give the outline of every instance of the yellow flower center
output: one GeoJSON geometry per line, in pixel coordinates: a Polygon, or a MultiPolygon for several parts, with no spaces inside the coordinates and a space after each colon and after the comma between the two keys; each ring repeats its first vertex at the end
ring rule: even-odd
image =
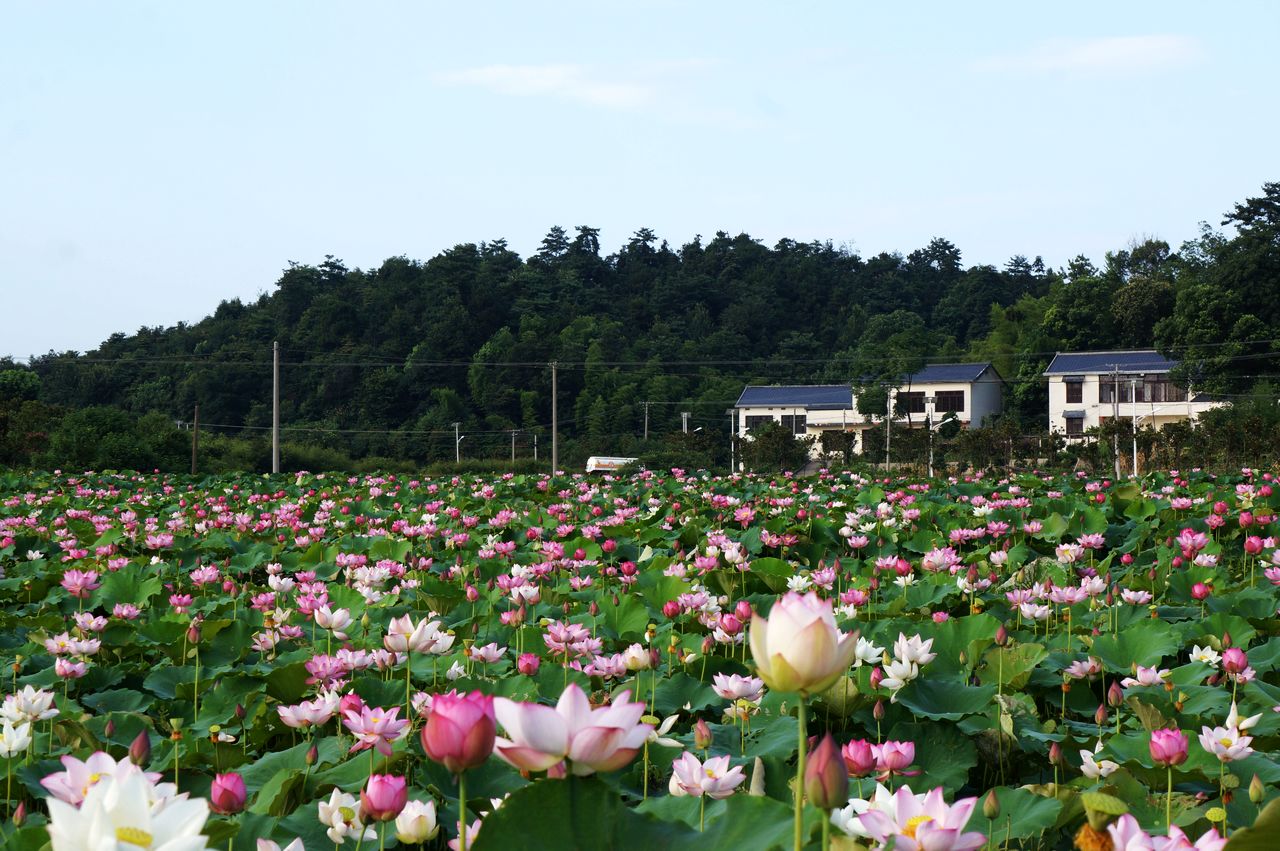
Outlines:
{"type": "Polygon", "coordinates": [[[910,819],[905,826],[902,834],[915,840],[917,828],[922,824],[928,822],[933,821],[932,817],[925,815],[919,815],[910,819]]]}
{"type": "Polygon", "coordinates": [[[130,827],[118,827],[115,832],[117,841],[130,844],[142,848],[150,848],[153,840],[152,835],[138,828],[130,827]]]}
{"type": "Polygon", "coordinates": [[[1219,739],[1219,742],[1223,747],[1230,748],[1234,743],[1232,739],[1226,737],[1219,739]]]}

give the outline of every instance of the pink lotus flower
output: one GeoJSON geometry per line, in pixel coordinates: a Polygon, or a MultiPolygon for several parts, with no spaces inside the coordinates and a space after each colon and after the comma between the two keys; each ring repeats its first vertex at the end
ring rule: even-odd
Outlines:
{"type": "Polygon", "coordinates": [[[879,780],[885,780],[894,775],[915,776],[919,771],[912,772],[908,770],[914,761],[915,757],[915,746],[913,742],[888,741],[880,745],[872,745],[871,749],[876,762],[879,780]]]}
{"type": "Polygon", "coordinates": [[[864,739],[852,741],[843,746],[841,751],[848,775],[855,777],[865,777],[869,775],[876,769],[877,761],[874,752],[875,746],[864,739]]]}
{"type": "Polygon", "coordinates": [[[856,651],[856,637],[844,635],[837,629],[831,604],[811,592],[803,596],[789,591],[773,606],[768,619],[753,614],[750,632],[750,641],[753,659],[765,684],[778,691],[811,694],[827,689],[851,667],[856,651]]]}
{"type": "Polygon", "coordinates": [[[1193,844],[1183,831],[1175,825],[1170,827],[1168,836],[1152,836],[1143,831],[1135,818],[1131,815],[1126,813],[1110,824],[1107,829],[1114,851],[1223,851],[1227,843],[1226,838],[1220,836],[1215,828],[1211,828],[1193,844]]]}
{"type": "Polygon", "coordinates": [[[84,676],[87,672],[87,663],[80,661],[73,661],[59,656],[55,661],[55,672],[58,677],[66,679],[77,679],[84,676]]]}
{"type": "Polygon", "coordinates": [[[362,813],[376,821],[388,821],[396,818],[405,807],[407,799],[406,777],[386,774],[374,774],[369,777],[367,783],[360,796],[362,813]]]}
{"type": "Polygon", "coordinates": [[[83,571],[71,569],[65,572],[61,581],[62,586],[66,589],[71,596],[81,599],[87,599],[93,590],[97,589],[100,585],[97,571],[83,571]]]}
{"type": "Polygon", "coordinates": [[[453,773],[459,773],[483,763],[493,750],[495,737],[495,710],[493,698],[476,691],[462,696],[452,691],[446,694],[437,695],[432,699],[430,714],[421,734],[421,740],[426,756],[442,764],[453,773]]]}
{"type": "Polygon", "coordinates": [[[392,755],[392,743],[405,735],[410,725],[410,720],[398,718],[399,706],[388,710],[364,706],[359,711],[349,710],[344,713],[343,723],[356,739],[349,752],[355,752],[372,747],[385,756],[392,755]]]}
{"type": "Polygon", "coordinates": [[[871,838],[883,845],[893,838],[895,851],[974,851],[986,843],[986,835],[976,832],[963,832],[977,803],[977,798],[967,798],[949,806],[945,803],[941,787],[931,790],[921,802],[905,784],[896,791],[894,803],[894,818],[882,810],[872,809],[859,816],[863,828],[871,838]]]}
{"type": "Polygon", "coordinates": [[[593,709],[582,690],[572,682],[563,692],[555,708],[533,703],[519,703],[499,696],[494,702],[496,717],[510,738],[499,737],[494,741],[499,757],[522,771],[546,771],[567,758],[574,774],[581,776],[600,771],[612,771],[628,763],[643,746],[653,726],[637,723],[645,711],[645,704],[629,702],[629,691],[622,692],[611,706],[593,709]]]}
{"type": "Polygon", "coordinates": [[[1129,677],[1122,680],[1121,684],[1124,688],[1143,687],[1162,685],[1172,675],[1168,669],[1159,669],[1155,667],[1146,667],[1138,666],[1136,670],[1137,677],[1129,677]]]}
{"type": "Polygon", "coordinates": [[[753,677],[745,677],[735,674],[728,675],[721,673],[713,676],[713,691],[723,699],[734,701],[742,699],[757,703],[762,697],[764,684],[761,679],[753,677]]]}
{"type": "Polygon", "coordinates": [[[1179,730],[1165,729],[1152,730],[1149,746],[1150,755],[1157,764],[1163,766],[1172,766],[1179,765],[1187,760],[1188,752],[1188,740],[1186,734],[1179,730]]]}
{"type": "Polygon", "coordinates": [[[243,810],[247,799],[247,793],[245,783],[241,775],[237,773],[216,774],[211,787],[209,797],[211,810],[221,815],[229,815],[237,813],[243,810]]]}
{"type": "Polygon", "coordinates": [[[686,751],[673,762],[673,772],[669,785],[670,794],[677,796],[704,796],[716,799],[728,798],[745,779],[742,767],[730,767],[729,756],[712,757],[702,764],[691,752],[686,751]]]}
{"type": "MultiPolygon", "coordinates": [[[[60,759],[65,771],[49,774],[40,780],[40,784],[56,799],[78,807],[92,787],[102,779],[114,777],[119,772],[124,773],[138,770],[133,763],[123,760],[119,762],[106,753],[99,750],[83,761],[65,754],[60,759]]],[[[146,773],[147,780],[154,785],[161,779],[161,773],[146,773]]]]}

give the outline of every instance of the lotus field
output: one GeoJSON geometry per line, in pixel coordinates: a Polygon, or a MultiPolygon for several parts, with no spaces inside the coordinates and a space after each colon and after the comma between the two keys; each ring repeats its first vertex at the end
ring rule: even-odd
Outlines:
{"type": "Polygon", "coordinates": [[[1270,475],[1247,469],[1227,476],[1185,470],[1118,482],[1082,475],[934,480],[865,478],[854,475],[709,477],[676,470],[625,477],[539,476],[433,479],[308,474],[228,477],[0,474],[0,656],[6,663],[0,735],[6,849],[302,849],[414,847],[468,849],[1014,849],[1280,848],[1280,775],[1279,499],[1270,475]]]}

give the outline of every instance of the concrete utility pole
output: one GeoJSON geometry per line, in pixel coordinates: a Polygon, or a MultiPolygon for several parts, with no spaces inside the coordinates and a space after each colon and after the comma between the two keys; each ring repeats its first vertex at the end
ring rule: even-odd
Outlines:
{"type": "Polygon", "coordinates": [[[534,432],[533,437],[533,460],[536,462],[538,459],[538,436],[536,432],[534,432]]]}
{"type": "Polygon", "coordinates": [[[934,475],[934,465],[933,426],[933,415],[936,396],[932,395],[928,395],[924,398],[927,405],[926,421],[926,425],[928,432],[928,474],[931,479],[934,475]]]}
{"type": "Polygon", "coordinates": [[[549,364],[551,368],[552,400],[552,419],[551,423],[552,435],[551,466],[553,476],[558,468],[558,375],[558,363],[554,361],[549,364]]]}
{"type": "Polygon", "coordinates": [[[650,401],[646,401],[642,402],[644,410],[644,421],[643,438],[646,442],[649,438],[649,415],[650,401]]]}
{"type": "Polygon", "coordinates": [[[192,440],[191,459],[191,474],[195,475],[197,471],[198,444],[199,434],[199,407],[197,403],[194,408],[192,440]]]}
{"type": "Polygon", "coordinates": [[[890,460],[891,429],[893,401],[893,387],[886,387],[886,408],[885,431],[885,473],[887,474],[889,470],[890,460]]]}
{"type": "Polygon", "coordinates": [[[1138,424],[1137,408],[1136,385],[1139,378],[1145,379],[1145,375],[1140,375],[1135,377],[1131,377],[1131,401],[1132,423],[1132,438],[1133,442],[1132,451],[1132,474],[1136,479],[1139,475],[1138,464],[1137,425],[1138,424]]]}
{"type": "Polygon", "coordinates": [[[512,429],[511,434],[511,462],[514,464],[516,457],[516,446],[515,448],[517,430],[512,429]]]}
{"type": "Polygon", "coordinates": [[[279,344],[276,340],[273,344],[273,385],[272,430],[272,473],[280,473],[280,376],[279,344]]]}
{"type": "Polygon", "coordinates": [[[729,468],[731,476],[736,471],[735,458],[735,408],[730,408],[725,411],[729,418],[729,468]]]}
{"type": "Polygon", "coordinates": [[[682,431],[687,434],[689,430],[688,426],[689,422],[690,412],[681,412],[682,422],[682,431]]]}
{"type": "Polygon", "coordinates": [[[455,463],[460,463],[460,443],[463,438],[460,434],[460,422],[454,422],[453,425],[455,433],[455,463]]]}
{"type": "Polygon", "coordinates": [[[1113,365],[1113,440],[1114,474],[1116,479],[1120,479],[1120,468],[1118,442],[1119,385],[1118,380],[1118,363],[1113,365]]]}

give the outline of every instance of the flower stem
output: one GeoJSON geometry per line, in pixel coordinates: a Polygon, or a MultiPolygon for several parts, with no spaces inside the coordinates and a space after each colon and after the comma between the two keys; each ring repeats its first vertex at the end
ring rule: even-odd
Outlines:
{"type": "Polygon", "coordinates": [[[1168,834],[1171,826],[1172,781],[1172,765],[1166,766],[1167,774],[1167,786],[1166,809],[1166,834],[1168,834]]]}
{"type": "Polygon", "coordinates": [[[459,826],[460,830],[459,839],[459,845],[460,851],[467,851],[467,832],[466,797],[465,772],[460,772],[458,778],[459,812],[459,826]]]}
{"type": "Polygon", "coordinates": [[[706,795],[702,793],[699,797],[700,806],[699,819],[699,832],[704,832],[705,826],[705,805],[706,795]]]}
{"type": "Polygon", "coordinates": [[[831,838],[830,833],[830,818],[829,814],[824,813],[825,816],[822,823],[821,844],[823,851],[830,849],[831,838]]]}
{"type": "Polygon", "coordinates": [[[798,755],[796,781],[794,792],[794,851],[802,851],[803,841],[803,823],[804,776],[806,764],[807,748],[806,721],[806,709],[804,696],[799,694],[798,713],[798,755]]]}

